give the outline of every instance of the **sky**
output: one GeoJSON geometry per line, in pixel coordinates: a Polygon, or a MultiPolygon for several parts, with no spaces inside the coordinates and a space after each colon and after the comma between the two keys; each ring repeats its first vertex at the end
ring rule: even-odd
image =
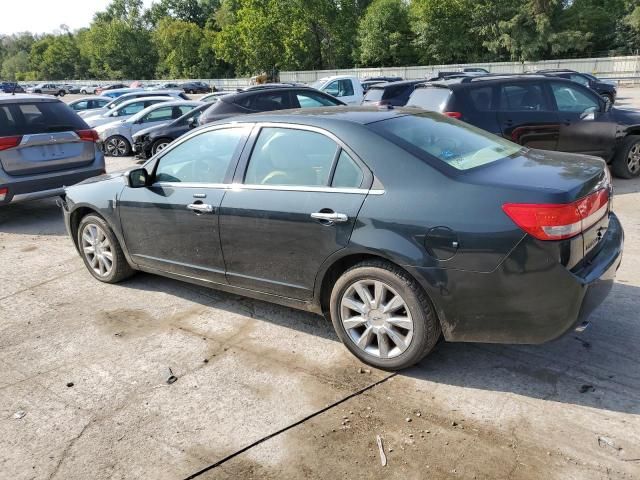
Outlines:
{"type": "MultiPolygon", "coordinates": [[[[9,34],[26,31],[34,33],[49,33],[59,29],[61,24],[65,24],[72,30],[89,26],[94,14],[98,11],[104,10],[111,0],[0,0],[1,4],[8,3],[2,6],[0,13],[0,34],[9,34]]],[[[149,6],[153,0],[144,0],[145,6],[149,6]]]]}

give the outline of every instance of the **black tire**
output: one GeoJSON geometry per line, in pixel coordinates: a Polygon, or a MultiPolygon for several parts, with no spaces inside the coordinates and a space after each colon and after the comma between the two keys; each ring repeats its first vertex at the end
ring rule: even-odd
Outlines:
{"type": "Polygon", "coordinates": [[[94,278],[105,283],[117,283],[130,277],[136,272],[129,264],[115,235],[104,219],[94,214],[89,214],[82,218],[79,224],[77,232],[77,242],[80,253],[85,265],[94,278]],[[91,226],[97,226],[103,231],[110,244],[112,263],[110,272],[104,276],[95,271],[89,260],[83,250],[83,232],[91,226]]]}
{"type": "Polygon", "coordinates": [[[60,97],[64,97],[66,93],[64,90],[62,90],[58,92],[58,96],[60,97]]]}
{"type": "Polygon", "coordinates": [[[105,140],[103,148],[106,155],[116,157],[123,157],[131,155],[131,145],[127,139],[119,135],[116,135],[109,137],[105,140]]]}
{"type": "Polygon", "coordinates": [[[162,138],[157,140],[153,143],[151,152],[151,156],[155,155],[173,141],[172,139],[166,138],[162,138]],[[165,146],[163,148],[159,148],[163,146],[165,146]]]}
{"type": "Polygon", "coordinates": [[[638,177],[640,174],[640,135],[629,135],[619,145],[614,156],[611,166],[613,172],[617,177],[628,179],[638,177]]]}
{"type": "Polygon", "coordinates": [[[83,89],[79,92],[82,94],[87,95],[87,93],[86,89],[83,89]]]}
{"type": "Polygon", "coordinates": [[[340,276],[333,287],[330,300],[330,312],[333,325],[340,339],[351,352],[362,361],[375,367],[386,370],[399,370],[413,366],[428,354],[435,346],[441,335],[440,325],[431,302],[426,294],[416,281],[403,270],[392,264],[384,261],[373,260],[360,263],[349,269],[340,276]],[[392,288],[401,297],[405,304],[413,322],[413,335],[407,348],[400,354],[392,358],[383,358],[369,353],[358,347],[343,325],[341,315],[341,300],[350,287],[355,283],[362,280],[367,281],[381,281],[392,288]]]}

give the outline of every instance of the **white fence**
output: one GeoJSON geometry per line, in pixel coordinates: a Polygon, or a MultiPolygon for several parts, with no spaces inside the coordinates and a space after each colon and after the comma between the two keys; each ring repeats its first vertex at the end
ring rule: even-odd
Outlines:
{"type": "Polygon", "coordinates": [[[621,57],[610,57],[575,59],[551,60],[535,62],[497,62],[485,63],[398,67],[367,68],[328,70],[285,72],[280,72],[280,80],[286,82],[301,82],[308,83],[324,77],[335,75],[352,75],[362,78],[377,76],[395,76],[407,79],[419,79],[431,76],[439,71],[460,71],[465,68],[478,67],[484,68],[493,73],[521,73],[546,69],[570,69],[585,73],[590,73],[605,78],[624,80],[640,76],[640,56],[625,56],[621,57]]]}
{"type": "MultiPolygon", "coordinates": [[[[534,62],[500,62],[399,67],[365,68],[309,71],[286,71],[280,72],[280,79],[284,82],[295,82],[310,83],[320,78],[335,75],[353,75],[359,78],[378,76],[397,76],[407,79],[419,79],[431,76],[439,71],[456,71],[471,67],[482,67],[493,73],[520,73],[545,69],[569,69],[623,82],[633,82],[640,81],[640,55],[632,56],[609,57],[574,59],[550,60],[534,62]]],[[[182,79],[158,80],[162,82],[170,82],[202,81],[219,89],[231,89],[250,85],[250,77],[229,79],[182,79]]],[[[86,84],[96,83],[103,84],[108,81],[86,80],[76,80],[72,81],[56,81],[51,83],[86,84]]],[[[134,80],[118,80],[118,82],[129,84],[134,80]]]]}

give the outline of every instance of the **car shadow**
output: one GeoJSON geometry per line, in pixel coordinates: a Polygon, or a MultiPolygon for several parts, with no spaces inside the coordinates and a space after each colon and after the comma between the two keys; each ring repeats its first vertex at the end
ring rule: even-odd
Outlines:
{"type": "Polygon", "coordinates": [[[4,206],[0,206],[0,233],[6,233],[32,235],[50,235],[57,236],[66,235],[66,231],[61,210],[56,203],[58,197],[10,204],[4,206]]]}
{"type": "MultiPolygon", "coordinates": [[[[617,282],[610,296],[591,316],[592,326],[581,334],[570,332],[558,340],[542,345],[508,345],[441,342],[432,353],[419,364],[402,372],[401,375],[418,381],[515,394],[532,398],[640,415],[640,324],[637,313],[640,309],[640,288],[617,282]]],[[[282,327],[339,342],[330,322],[318,315],[152,275],[140,274],[121,286],[134,289],[167,292],[197,303],[252,317],[282,327]]]]}
{"type": "Polygon", "coordinates": [[[629,194],[636,193],[640,192],[640,177],[632,179],[623,179],[615,178],[613,179],[614,191],[614,196],[624,195],[629,194]]]}

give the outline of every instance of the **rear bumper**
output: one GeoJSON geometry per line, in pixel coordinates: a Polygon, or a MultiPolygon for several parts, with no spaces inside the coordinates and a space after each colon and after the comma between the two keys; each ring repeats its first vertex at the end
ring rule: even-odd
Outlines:
{"type": "Polygon", "coordinates": [[[574,329],[582,322],[601,304],[612,289],[616,272],[621,263],[624,241],[623,229],[616,216],[611,214],[608,232],[598,253],[589,264],[576,271],[570,271],[549,254],[538,242],[523,240],[494,272],[485,273],[437,269],[413,268],[412,272],[431,296],[440,319],[445,338],[450,341],[531,344],[538,344],[553,340],[574,329]]]}
{"type": "Polygon", "coordinates": [[[5,174],[0,174],[0,188],[8,187],[8,194],[3,201],[0,202],[0,206],[15,202],[31,200],[56,196],[63,194],[65,186],[73,185],[89,178],[103,174],[105,170],[104,158],[101,153],[90,166],[77,169],[61,171],[23,177],[10,177],[5,174]]]}

